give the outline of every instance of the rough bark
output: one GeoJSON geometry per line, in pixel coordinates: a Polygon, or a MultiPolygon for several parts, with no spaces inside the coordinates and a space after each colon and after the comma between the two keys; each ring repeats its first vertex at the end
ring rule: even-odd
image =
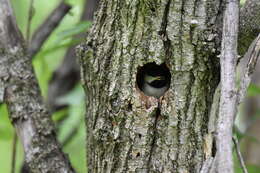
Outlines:
{"type": "Polygon", "coordinates": [[[239,34],[239,48],[238,50],[241,56],[246,52],[248,48],[251,43],[257,36],[260,32],[260,1],[258,0],[247,0],[244,5],[241,9],[240,14],[239,34]]]}
{"type": "Polygon", "coordinates": [[[79,48],[82,80],[87,96],[87,105],[86,122],[88,138],[88,166],[89,172],[114,172],[173,172],[186,173],[199,172],[206,159],[212,159],[215,153],[213,143],[213,138],[208,128],[210,111],[214,93],[219,80],[219,69],[218,48],[220,42],[218,28],[222,18],[222,6],[221,1],[202,0],[158,1],[126,0],[122,1],[118,0],[111,1],[103,0],[100,5],[96,20],[89,36],[89,40],[79,48]],[[171,81],[169,89],[161,99],[145,96],[136,84],[136,78],[139,68],[149,62],[154,62],[158,64],[166,63],[171,73],[171,81]]]}
{"type": "Polygon", "coordinates": [[[66,156],[62,153],[61,148],[57,142],[54,130],[54,126],[51,121],[48,113],[43,103],[38,85],[32,67],[30,58],[26,53],[22,36],[20,33],[11,9],[9,1],[4,0],[0,0],[0,80],[0,88],[2,95],[2,100],[7,104],[10,118],[22,143],[24,148],[26,161],[28,164],[32,172],[64,172],[74,172],[66,156]]]}

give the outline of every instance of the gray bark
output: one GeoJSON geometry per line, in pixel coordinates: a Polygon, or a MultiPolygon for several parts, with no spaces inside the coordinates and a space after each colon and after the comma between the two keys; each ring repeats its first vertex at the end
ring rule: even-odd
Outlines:
{"type": "Polygon", "coordinates": [[[11,9],[9,1],[5,0],[0,0],[0,81],[0,89],[2,94],[2,98],[1,102],[6,102],[8,109],[10,118],[22,143],[24,148],[26,161],[28,164],[32,172],[43,172],[62,173],[66,172],[70,173],[74,172],[66,156],[62,153],[61,148],[57,142],[54,130],[54,126],[46,109],[43,103],[37,81],[34,74],[29,56],[25,53],[24,42],[22,37],[16,24],[16,22],[11,9]]]}
{"type": "MultiPolygon", "coordinates": [[[[89,168],[90,172],[196,172],[216,169],[211,164],[216,162],[213,132],[217,113],[216,104],[211,105],[214,100],[218,100],[219,93],[215,89],[219,79],[218,59],[222,18],[222,1],[201,0],[159,1],[120,0],[108,1],[103,0],[89,39],[80,49],[82,78],[88,98],[88,110],[86,118],[87,123],[89,168]],[[149,62],[166,63],[171,73],[171,84],[169,89],[161,99],[145,96],[136,84],[136,78],[139,67],[149,62]]],[[[28,57],[24,52],[23,42],[16,25],[8,1],[0,0],[0,69],[0,102],[7,102],[12,120],[23,143],[26,153],[26,158],[34,172],[69,172],[73,171],[56,141],[51,121],[40,97],[40,93],[28,57]]],[[[248,21],[258,15],[253,12],[248,21]]],[[[248,1],[258,4],[255,0],[248,1]]]]}
{"type": "Polygon", "coordinates": [[[232,143],[232,136],[233,124],[237,110],[237,93],[235,80],[237,60],[237,46],[238,32],[239,10],[239,2],[237,1],[227,0],[226,3],[224,12],[223,29],[221,51],[221,61],[220,59],[221,67],[221,79],[220,88],[221,92],[220,97],[219,113],[217,127],[217,136],[217,169],[218,173],[233,173],[232,143]]]}
{"type": "Polygon", "coordinates": [[[260,1],[258,0],[247,0],[244,5],[241,9],[240,14],[239,34],[239,48],[238,50],[241,56],[246,52],[251,42],[256,38],[260,31],[260,1]]]}
{"type": "Polygon", "coordinates": [[[87,105],[86,122],[88,138],[88,166],[89,172],[114,172],[175,172],[184,173],[199,172],[206,159],[212,160],[215,154],[212,134],[208,132],[209,116],[214,93],[219,80],[219,61],[217,57],[220,40],[218,28],[222,18],[221,1],[200,0],[160,1],[120,0],[110,1],[103,0],[100,5],[96,20],[89,35],[88,41],[79,48],[82,80],[87,96],[87,105]],[[139,89],[136,83],[136,78],[139,67],[153,61],[158,64],[166,63],[171,73],[171,81],[169,90],[159,99],[147,96],[139,89]]]}

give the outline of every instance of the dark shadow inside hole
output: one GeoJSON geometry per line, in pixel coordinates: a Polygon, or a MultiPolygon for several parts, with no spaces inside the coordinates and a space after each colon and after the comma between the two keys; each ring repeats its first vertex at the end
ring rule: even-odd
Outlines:
{"type": "Polygon", "coordinates": [[[146,95],[151,96],[158,98],[162,96],[169,88],[171,79],[171,75],[169,70],[165,63],[158,65],[157,64],[153,62],[154,63],[148,63],[143,66],[138,68],[137,77],[137,85],[140,90],[146,95]]]}
{"type": "Polygon", "coordinates": [[[216,140],[214,138],[213,142],[212,151],[212,157],[215,157],[216,155],[217,149],[216,144],[216,140]]]}
{"type": "Polygon", "coordinates": [[[138,137],[141,138],[143,136],[140,134],[138,134],[138,137]]]}
{"type": "Polygon", "coordinates": [[[128,111],[131,111],[132,109],[132,103],[128,103],[128,108],[127,106],[128,111]]]}

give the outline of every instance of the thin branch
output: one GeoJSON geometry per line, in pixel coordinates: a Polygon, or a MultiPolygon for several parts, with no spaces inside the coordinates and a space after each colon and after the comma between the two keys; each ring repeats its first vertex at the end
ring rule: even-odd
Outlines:
{"type": "MultiPolygon", "coordinates": [[[[62,63],[61,64],[55,71],[53,74],[49,84],[47,102],[49,107],[51,111],[55,111],[62,108],[62,107],[66,106],[57,102],[58,98],[67,93],[78,83],[80,77],[79,70],[80,69],[77,62],[76,61],[75,46],[71,46],[67,51],[64,58],[62,63]]],[[[85,3],[83,11],[81,18],[81,21],[87,21],[85,20],[92,21],[93,19],[94,13],[97,9],[99,1],[100,0],[87,0],[85,3]]],[[[86,32],[83,32],[74,37],[76,38],[75,39],[81,38],[85,38],[86,36],[86,32]]]]}
{"type": "Polygon", "coordinates": [[[33,5],[34,4],[34,0],[30,0],[30,5],[28,15],[27,29],[26,34],[26,39],[27,45],[29,45],[30,39],[30,35],[31,31],[30,33],[32,19],[34,15],[34,11],[35,13],[33,5]]]}
{"type": "Polygon", "coordinates": [[[62,1],[56,9],[49,15],[45,21],[37,30],[33,35],[31,42],[31,43],[29,46],[28,51],[29,57],[33,57],[34,55],[38,53],[42,46],[49,36],[53,31],[59,24],[63,18],[69,11],[71,8],[71,6],[62,1]]]}
{"type": "Polygon", "coordinates": [[[217,127],[217,142],[216,140],[217,148],[217,171],[223,173],[233,173],[232,145],[232,133],[233,123],[236,112],[236,103],[237,97],[235,85],[235,73],[237,57],[237,41],[238,35],[239,5],[238,0],[226,0],[226,7],[224,12],[223,31],[222,35],[221,56],[220,62],[221,64],[221,83],[220,88],[221,88],[219,113],[217,127]]]}
{"type": "Polygon", "coordinates": [[[243,73],[243,75],[241,79],[238,95],[238,104],[240,104],[244,99],[246,95],[247,91],[247,89],[251,81],[252,76],[256,66],[258,60],[260,56],[260,33],[257,38],[253,41],[249,48],[247,52],[244,56],[243,58],[246,59],[248,59],[248,62],[246,68],[243,73]]]}
{"type": "MultiPolygon", "coordinates": [[[[67,93],[76,85],[79,80],[79,68],[75,58],[74,57],[76,56],[75,51],[75,46],[71,46],[67,51],[65,55],[64,59],[62,63],[54,73],[51,80],[50,81],[48,92],[48,106],[49,106],[51,110],[55,110],[60,109],[62,105],[58,104],[56,100],[65,93],[67,93]]],[[[89,0],[85,2],[83,12],[81,17],[81,21],[86,21],[84,20],[92,21],[94,16],[94,12],[96,11],[98,6],[99,0],[89,0]]],[[[65,138],[61,143],[63,147],[67,145],[77,133],[79,126],[74,126],[70,131],[65,138]]],[[[76,38],[84,38],[86,35],[85,31],[84,33],[77,34],[76,38]]]]}
{"type": "Polygon", "coordinates": [[[234,144],[237,155],[242,169],[243,171],[243,173],[248,173],[246,166],[244,162],[244,160],[240,151],[240,149],[238,141],[236,137],[231,138],[233,139],[234,144]]]}
{"type": "Polygon", "coordinates": [[[15,173],[15,169],[16,159],[16,155],[17,141],[17,136],[15,132],[13,138],[12,154],[12,156],[11,169],[11,173],[15,173]]]}

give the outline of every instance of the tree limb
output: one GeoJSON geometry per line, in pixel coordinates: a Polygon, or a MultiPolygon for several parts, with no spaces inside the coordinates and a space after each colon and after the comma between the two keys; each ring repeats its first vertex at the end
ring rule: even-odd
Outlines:
{"type": "Polygon", "coordinates": [[[29,46],[28,51],[29,57],[33,57],[41,48],[46,39],[47,39],[52,32],[59,24],[63,18],[68,12],[71,8],[71,6],[62,1],[56,9],[49,15],[45,21],[37,30],[34,34],[32,38],[31,43],[29,46]]]}
{"type": "Polygon", "coordinates": [[[30,0],[30,5],[28,13],[27,29],[26,34],[26,41],[28,46],[30,42],[31,27],[32,18],[33,18],[35,10],[34,12],[34,5],[33,7],[34,1],[35,0],[30,0]]]}
{"type": "Polygon", "coordinates": [[[233,121],[235,116],[236,110],[236,101],[237,97],[235,85],[235,72],[237,57],[237,47],[239,11],[239,4],[237,0],[227,0],[224,15],[223,27],[222,40],[222,46],[220,64],[221,62],[221,82],[220,89],[221,87],[220,103],[219,114],[218,118],[217,131],[217,168],[218,172],[225,173],[233,173],[232,147],[232,135],[233,121]]]}
{"type": "Polygon", "coordinates": [[[248,173],[247,169],[245,164],[241,153],[240,150],[238,141],[236,137],[231,138],[233,139],[234,144],[237,155],[242,169],[243,171],[243,173],[248,173]]]}
{"type": "Polygon", "coordinates": [[[260,33],[257,38],[253,41],[249,48],[247,52],[244,56],[243,58],[246,59],[248,59],[248,62],[246,68],[243,73],[243,75],[241,79],[240,86],[238,94],[238,104],[240,104],[244,99],[247,92],[247,89],[251,81],[252,76],[256,66],[258,60],[260,56],[260,33]]]}
{"type": "Polygon", "coordinates": [[[23,47],[24,42],[17,26],[10,4],[9,0],[0,0],[0,51],[0,83],[4,89],[4,101],[7,105],[10,118],[23,145],[25,153],[25,157],[32,172],[51,172],[62,173],[64,172],[73,173],[74,171],[67,158],[63,153],[56,139],[54,130],[54,126],[46,109],[43,103],[37,81],[35,76],[34,76],[30,58],[25,54],[24,45],[23,47]]]}
{"type": "Polygon", "coordinates": [[[11,173],[15,173],[16,159],[16,155],[17,141],[17,136],[15,132],[13,138],[12,154],[11,169],[11,173]]]}

